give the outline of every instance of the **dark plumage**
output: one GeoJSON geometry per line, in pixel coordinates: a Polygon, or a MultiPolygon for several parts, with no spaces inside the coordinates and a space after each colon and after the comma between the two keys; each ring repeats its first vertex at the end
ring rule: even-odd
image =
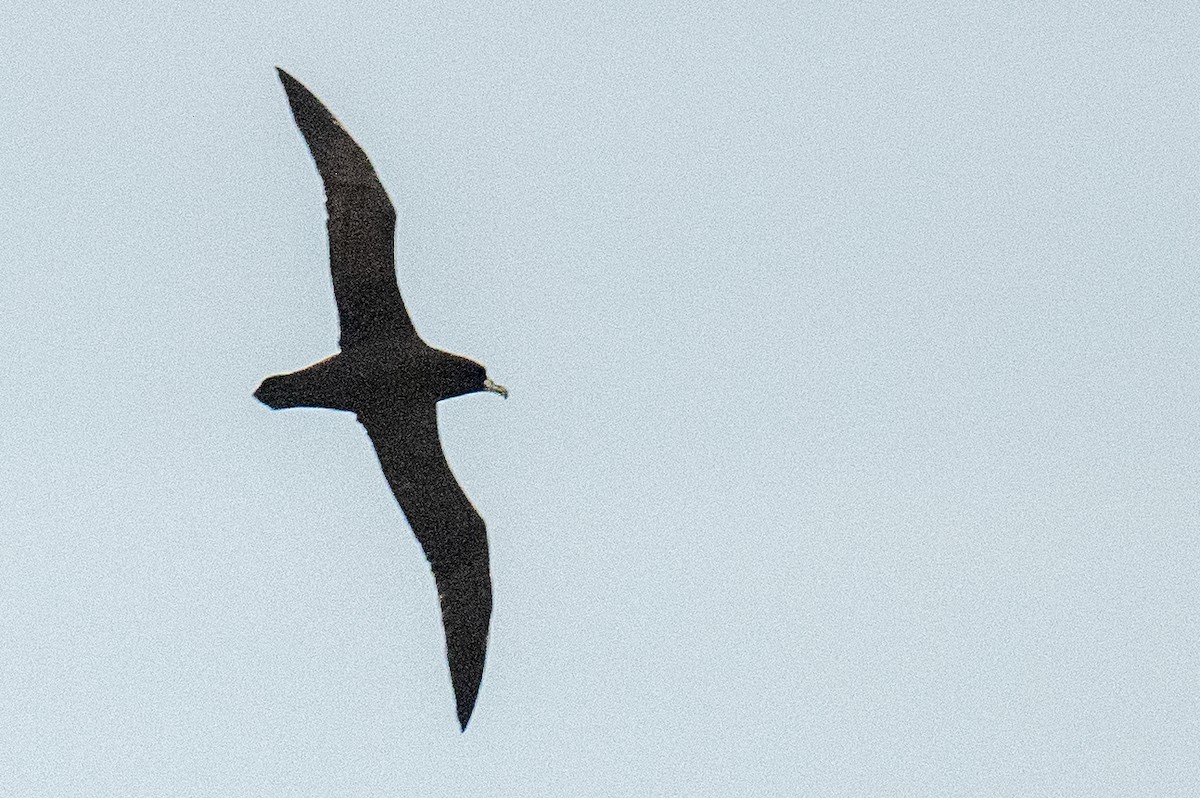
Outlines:
{"type": "Polygon", "coordinates": [[[325,189],[331,272],[340,325],[340,352],[300,371],[266,378],[254,395],[270,408],[319,407],[354,412],[372,442],[386,478],[432,568],[440,600],[448,659],[461,729],[465,729],[475,704],[484,665],[492,601],[485,524],[458,484],[447,463],[438,436],[436,402],[476,391],[491,391],[507,397],[507,390],[489,380],[481,364],[428,346],[417,333],[407,313],[396,282],[394,260],[395,211],[368,158],[345,129],[310,91],[280,68],[279,73],[296,122],[317,165],[325,189]]]}

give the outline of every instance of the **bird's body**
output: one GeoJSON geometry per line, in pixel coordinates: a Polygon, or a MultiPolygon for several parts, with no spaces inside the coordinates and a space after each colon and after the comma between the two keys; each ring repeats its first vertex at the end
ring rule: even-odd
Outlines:
{"type": "Polygon", "coordinates": [[[436,402],[476,391],[491,391],[507,396],[507,390],[491,382],[478,362],[428,346],[417,333],[407,313],[396,282],[393,256],[395,211],[364,152],[319,100],[286,72],[279,70],[294,116],[320,172],[326,193],[331,273],[339,313],[341,352],[298,371],[266,378],[254,395],[270,408],[317,407],[354,412],[371,439],[388,482],[431,566],[440,598],[448,657],[460,724],[464,730],[475,703],[485,661],[492,598],[485,525],[452,474],[442,451],[437,429],[436,402]]]}
{"type": "Polygon", "coordinates": [[[258,398],[272,408],[314,407],[356,412],[370,409],[382,401],[392,405],[414,402],[426,403],[473,392],[463,387],[464,380],[456,379],[456,370],[470,372],[473,362],[425,345],[409,346],[398,342],[382,340],[368,342],[352,347],[295,372],[268,377],[256,392],[258,398]]]}

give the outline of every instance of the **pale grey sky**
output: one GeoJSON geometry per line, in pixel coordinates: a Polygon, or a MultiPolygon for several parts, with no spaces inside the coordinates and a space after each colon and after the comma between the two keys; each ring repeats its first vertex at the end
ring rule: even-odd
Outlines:
{"type": "Polygon", "coordinates": [[[269,4],[8,3],[1,12],[3,279],[0,307],[0,794],[20,796],[1183,796],[1200,790],[1200,478],[1200,240],[1200,15],[1191,4],[978,4],[695,3],[269,4]],[[303,366],[337,347],[319,181],[273,72],[278,64],[321,96],[368,151],[398,209],[398,279],[419,330],[433,344],[480,359],[513,397],[469,396],[442,405],[443,440],[454,468],[490,526],[496,600],[487,672],[468,733],[458,734],[431,578],[361,430],[347,414],[267,410],[250,397],[262,376],[303,366]]]}

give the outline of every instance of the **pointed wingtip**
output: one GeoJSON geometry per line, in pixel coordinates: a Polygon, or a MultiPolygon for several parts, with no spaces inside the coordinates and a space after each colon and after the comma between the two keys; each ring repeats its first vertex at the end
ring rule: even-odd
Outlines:
{"type": "MultiPolygon", "coordinates": [[[[297,124],[308,141],[313,129],[333,127],[340,129],[340,125],[331,113],[309,88],[282,68],[276,67],[277,73],[283,87],[297,124]]],[[[343,134],[348,138],[348,134],[343,134]]]]}
{"type": "Polygon", "coordinates": [[[290,97],[297,87],[303,88],[303,85],[293,76],[285,70],[280,67],[276,66],[277,75],[290,97]]]}
{"type": "Polygon", "coordinates": [[[470,706],[459,706],[457,714],[460,725],[460,733],[464,733],[469,723],[474,707],[474,701],[472,700],[470,706]]]}
{"type": "MultiPolygon", "coordinates": [[[[491,581],[485,542],[481,542],[481,549],[477,555],[447,572],[445,565],[433,568],[437,585],[445,634],[447,659],[460,729],[465,731],[474,710],[481,685],[485,663],[492,605],[491,581]]],[[[475,514],[478,535],[484,536],[482,520],[475,514]]]]}

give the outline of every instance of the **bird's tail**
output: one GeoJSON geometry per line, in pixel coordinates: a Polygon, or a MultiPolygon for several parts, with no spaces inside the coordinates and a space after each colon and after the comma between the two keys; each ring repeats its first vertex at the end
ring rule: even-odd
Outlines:
{"type": "Polygon", "coordinates": [[[351,409],[347,394],[346,385],[342,371],[335,356],[298,371],[267,377],[254,392],[255,398],[272,409],[282,409],[298,407],[319,407],[346,410],[351,409]]]}
{"type": "Polygon", "coordinates": [[[268,376],[260,385],[254,393],[254,397],[264,404],[273,409],[281,409],[306,406],[303,396],[296,389],[294,382],[289,380],[292,374],[268,376]]]}

